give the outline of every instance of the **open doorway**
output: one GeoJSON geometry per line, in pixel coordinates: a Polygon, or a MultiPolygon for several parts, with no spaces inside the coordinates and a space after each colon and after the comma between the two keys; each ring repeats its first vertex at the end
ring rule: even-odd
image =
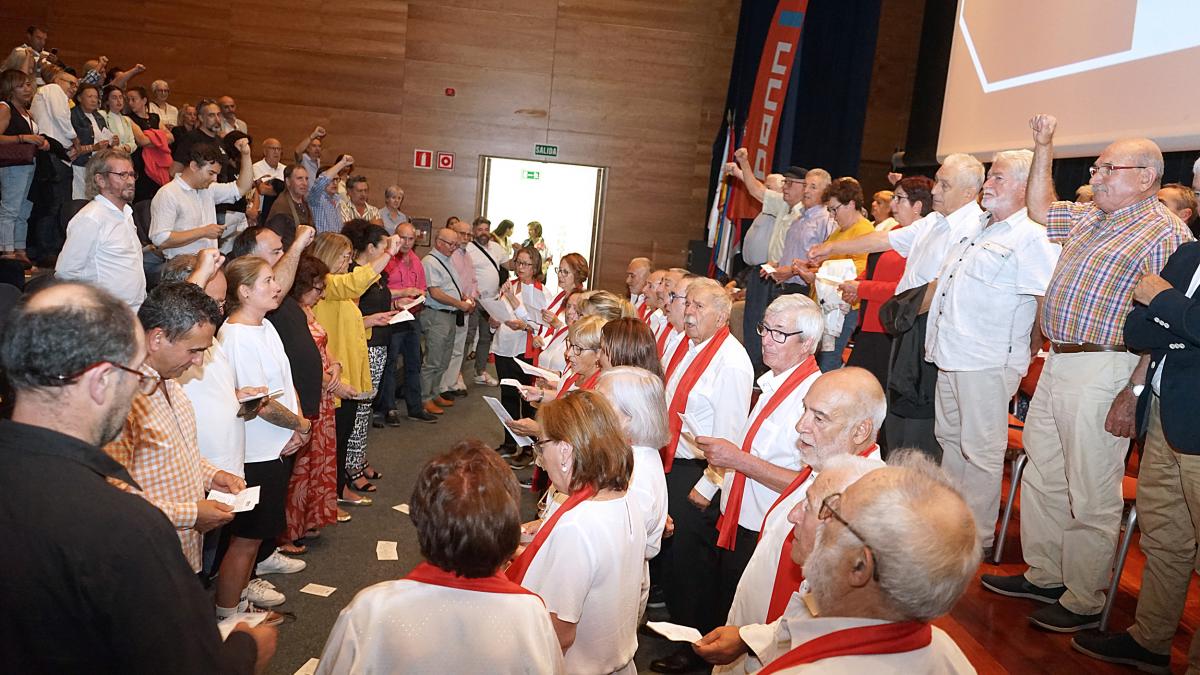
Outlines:
{"type": "Polygon", "coordinates": [[[607,170],[603,167],[482,156],[480,164],[480,201],[478,212],[492,222],[494,228],[503,219],[513,220],[514,228],[510,241],[519,245],[528,238],[527,224],[534,220],[542,224],[544,240],[554,263],[546,267],[546,287],[557,288],[555,266],[564,254],[575,252],[583,254],[592,270],[598,269],[597,244],[602,219],[607,170]]]}

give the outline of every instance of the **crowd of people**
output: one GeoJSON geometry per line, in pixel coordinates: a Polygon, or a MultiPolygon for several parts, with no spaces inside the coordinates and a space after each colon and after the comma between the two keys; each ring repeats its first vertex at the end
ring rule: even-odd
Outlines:
{"type": "Polygon", "coordinates": [[[164,80],[143,91],[133,83],[144,68],[111,68],[104,57],[72,69],[45,51],[47,32],[34,26],[0,73],[0,146],[29,146],[0,158],[0,254],[8,265],[43,269],[10,298],[0,337],[0,365],[12,394],[0,437],[0,528],[14,539],[0,575],[0,645],[18,671],[256,672],[272,659],[285,597],[264,576],[303,571],[306,543],[372,502],[371,428],[450,422],[468,386],[497,387],[507,416],[495,449],[475,439],[481,430],[456,428],[453,446],[420,467],[409,507],[424,561],[405,576],[358,592],[333,625],[316,672],[631,672],[648,606],[703,635],[650,664],[655,672],[974,672],[953,638],[930,623],[952,609],[993,549],[1011,402],[1034,361],[1045,363],[1025,421],[1021,524],[1024,574],[981,576],[984,589],[1044,603],[1028,619],[1043,630],[1074,633],[1073,647],[1097,658],[1164,671],[1196,557],[1198,493],[1191,456],[1200,452],[1185,406],[1200,345],[1190,300],[1200,280],[1193,190],[1162,183],[1163,155],[1150,139],[1114,141],[1091,166],[1090,193],[1058,201],[1051,178],[1055,118],[1031,118],[1033,149],[998,152],[988,169],[971,155],[948,155],[932,178],[902,175],[868,201],[858,180],[795,166],[759,181],[742,149],[724,172],[764,205],[741,243],[747,274],[728,284],[639,256],[630,261],[621,292],[591,288],[592,267],[579,251],[553,258],[535,222],[521,245],[509,241],[513,223],[450,217],[421,258],[396,185],[378,208],[349,154],[322,166],[323,128],[300,141],[288,166],[277,138],[255,143],[230,96],[175,108],[164,80]],[[1135,624],[1127,633],[1096,633],[1121,517],[1124,462],[1133,437],[1145,439],[1137,501],[1147,562],[1135,624]],[[536,518],[522,522],[520,488],[538,495],[536,518]],[[51,495],[32,476],[54,476],[51,495]],[[558,288],[542,285],[553,265],[558,288]]]}

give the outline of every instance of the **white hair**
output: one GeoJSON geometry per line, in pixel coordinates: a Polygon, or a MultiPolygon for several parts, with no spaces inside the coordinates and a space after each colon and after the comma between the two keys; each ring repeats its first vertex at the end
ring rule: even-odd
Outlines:
{"type": "Polygon", "coordinates": [[[687,287],[687,295],[698,294],[706,294],[712,298],[713,302],[713,307],[727,316],[732,308],[732,301],[726,289],[718,282],[709,278],[699,278],[692,281],[687,287]]]}
{"type": "Polygon", "coordinates": [[[806,353],[815,353],[824,329],[824,319],[819,307],[812,299],[800,294],[788,294],[780,296],[769,305],[764,314],[764,318],[781,315],[786,317],[792,331],[800,331],[802,335],[801,339],[809,343],[806,353]]]}
{"type": "Polygon", "coordinates": [[[623,428],[631,445],[655,448],[665,446],[669,439],[668,414],[662,378],[642,368],[630,366],[620,366],[603,370],[598,382],[598,387],[617,411],[628,418],[623,428]]]}
{"type": "Polygon", "coordinates": [[[404,190],[398,185],[389,185],[385,190],[385,198],[390,198],[396,195],[397,193],[402,196],[404,195],[404,190]]]}
{"type": "Polygon", "coordinates": [[[840,479],[830,488],[834,491],[842,491],[861,478],[874,470],[887,466],[882,460],[876,457],[864,457],[853,454],[840,454],[829,458],[824,462],[820,474],[824,475],[835,471],[840,479]]]}
{"type": "Polygon", "coordinates": [[[151,91],[169,87],[169,84],[164,80],[159,79],[152,82],[151,87],[151,91]]]}
{"type": "Polygon", "coordinates": [[[1009,179],[1024,185],[1027,181],[1033,158],[1033,151],[1026,149],[1008,150],[996,153],[993,159],[993,164],[1002,160],[1008,162],[1012,168],[1012,173],[1009,179]]]}
{"type": "Polygon", "coordinates": [[[1197,174],[1200,173],[1200,158],[1196,158],[1198,159],[1193,163],[1192,167],[1193,179],[1194,180],[1197,174]]]}
{"type": "Polygon", "coordinates": [[[970,187],[975,193],[980,190],[985,179],[985,172],[982,163],[972,155],[961,153],[955,153],[947,156],[941,166],[949,168],[953,176],[952,182],[958,187],[970,187]]]}
{"type": "Polygon", "coordinates": [[[830,173],[824,169],[820,168],[815,168],[807,171],[805,178],[813,177],[819,179],[827,186],[832,183],[832,177],[830,173]]]}

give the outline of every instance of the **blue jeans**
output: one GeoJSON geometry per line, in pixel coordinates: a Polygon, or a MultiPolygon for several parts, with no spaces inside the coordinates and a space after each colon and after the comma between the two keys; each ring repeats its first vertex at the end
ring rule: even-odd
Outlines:
{"type": "Polygon", "coordinates": [[[836,339],[834,347],[831,351],[818,351],[816,355],[816,361],[821,372],[827,372],[843,367],[842,354],[851,337],[858,320],[859,310],[855,309],[846,314],[840,335],[836,339]]]}
{"type": "Polygon", "coordinates": [[[29,217],[32,209],[32,203],[28,198],[34,175],[35,166],[31,165],[0,167],[0,250],[7,252],[26,249],[26,238],[29,217]]]}
{"type": "Polygon", "coordinates": [[[381,413],[386,413],[396,409],[396,373],[397,359],[402,357],[404,365],[404,399],[409,413],[421,410],[421,352],[420,347],[421,333],[419,321],[408,321],[394,328],[388,348],[387,360],[379,388],[381,413]]]}

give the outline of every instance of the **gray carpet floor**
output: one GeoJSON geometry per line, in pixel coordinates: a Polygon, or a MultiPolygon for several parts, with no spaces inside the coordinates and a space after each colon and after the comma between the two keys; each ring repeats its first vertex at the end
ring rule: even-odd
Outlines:
{"type": "MultiPolygon", "coordinates": [[[[370,494],[375,504],[367,507],[344,507],[354,516],[350,522],[326,528],[319,539],[309,542],[307,553],[299,557],[307,563],[307,569],[290,575],[274,574],[265,577],[287,596],[287,602],[277,608],[295,614],[296,619],[280,626],[277,652],[266,673],[277,675],[292,675],[311,658],[318,658],[338,613],[361,590],[378,582],[402,577],[421,561],[415,530],[408,516],[392,508],[409,500],[417,470],[426,460],[465,438],[478,438],[494,448],[503,440],[500,426],[481,396],[499,397],[499,388],[473,385],[468,377],[469,397],[459,399],[434,425],[405,419],[401,426],[370,430],[368,457],[371,465],[384,475],[376,484],[378,491],[370,494]],[[378,561],[376,554],[377,541],[398,541],[399,561],[378,561]],[[337,588],[328,598],[298,592],[309,582],[337,588]]],[[[673,651],[674,645],[657,637],[640,635],[636,661],[640,672],[649,672],[648,663],[673,651]]],[[[535,500],[528,490],[523,490],[523,511],[527,520],[535,516],[535,500]]],[[[667,619],[650,609],[650,620],[667,619]]],[[[524,478],[532,470],[518,472],[524,478]]],[[[397,664],[396,672],[403,672],[402,664],[397,664]]]]}

